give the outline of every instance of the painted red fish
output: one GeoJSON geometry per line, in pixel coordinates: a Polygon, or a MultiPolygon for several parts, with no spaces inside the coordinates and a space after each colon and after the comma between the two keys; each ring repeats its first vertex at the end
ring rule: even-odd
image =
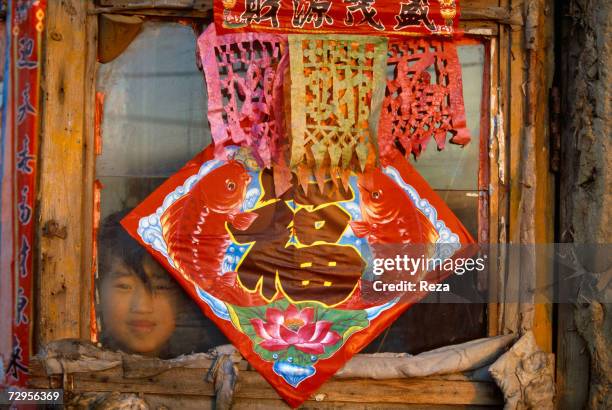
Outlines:
{"type": "Polygon", "coordinates": [[[433,226],[424,214],[417,209],[409,197],[393,179],[386,175],[378,168],[373,168],[358,176],[358,184],[361,196],[362,221],[351,221],[350,224],[355,235],[359,237],[367,237],[369,244],[401,244],[405,243],[420,244],[431,244],[437,240],[438,235],[433,226]]]}
{"type": "MultiPolygon", "coordinates": [[[[202,287],[212,281],[223,280],[217,275],[220,270],[225,251],[230,243],[230,236],[226,228],[226,222],[238,230],[246,230],[258,216],[255,212],[238,212],[244,199],[247,187],[251,178],[243,166],[238,161],[230,161],[215,169],[201,179],[189,193],[174,203],[164,213],[161,218],[163,236],[168,248],[169,255],[175,263],[178,270],[185,275],[197,280],[202,287]]],[[[231,281],[235,281],[235,276],[227,276],[231,281]]]]}

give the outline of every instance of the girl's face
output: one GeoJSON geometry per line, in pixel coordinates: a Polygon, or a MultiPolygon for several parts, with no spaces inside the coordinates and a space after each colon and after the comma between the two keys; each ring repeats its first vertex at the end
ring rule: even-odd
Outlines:
{"type": "Polygon", "coordinates": [[[162,348],[169,339],[175,329],[176,305],[176,300],[178,296],[178,288],[161,266],[154,262],[148,254],[143,261],[143,268],[150,286],[146,285],[131,268],[119,259],[114,260],[112,266],[112,272],[107,272],[100,288],[103,331],[118,343],[121,349],[129,352],[152,356],[158,356],[162,348]]]}

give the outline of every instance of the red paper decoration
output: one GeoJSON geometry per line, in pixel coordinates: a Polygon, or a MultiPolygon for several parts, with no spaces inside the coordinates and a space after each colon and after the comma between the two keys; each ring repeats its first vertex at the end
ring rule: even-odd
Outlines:
{"type": "Polygon", "coordinates": [[[248,360],[291,406],[296,407],[309,397],[356,353],[373,340],[403,312],[428,293],[422,289],[406,292],[378,292],[373,282],[381,280],[437,283],[451,273],[422,269],[414,275],[392,270],[373,278],[366,266],[373,266],[373,258],[394,258],[398,255],[423,256],[421,250],[428,249],[427,257],[450,258],[474,240],[441,199],[403,157],[383,168],[369,168],[363,173],[351,173],[347,190],[319,190],[315,181],[305,193],[295,180],[292,189],[277,197],[270,170],[251,169],[235,157],[236,149],[225,148],[227,160],[214,159],[211,146],[171,177],[123,220],[122,224],[175,278],[248,360]]]}
{"type": "Polygon", "coordinates": [[[429,39],[410,40],[390,43],[387,66],[389,71],[393,70],[393,78],[387,81],[387,87],[379,124],[379,145],[382,162],[387,163],[399,154],[396,144],[400,144],[406,152],[418,156],[433,136],[440,150],[444,147],[447,137],[452,134],[450,141],[455,144],[466,145],[470,140],[469,131],[466,127],[465,111],[462,90],[461,68],[454,42],[429,39]]]}
{"type": "Polygon", "coordinates": [[[198,40],[198,47],[206,80],[208,92],[208,116],[217,155],[223,155],[223,145],[232,144],[250,147],[260,166],[270,167],[272,159],[277,157],[280,151],[279,141],[284,134],[282,120],[283,107],[282,102],[283,73],[288,64],[288,49],[286,36],[270,34],[243,33],[217,36],[214,25],[210,25],[198,40]]]}

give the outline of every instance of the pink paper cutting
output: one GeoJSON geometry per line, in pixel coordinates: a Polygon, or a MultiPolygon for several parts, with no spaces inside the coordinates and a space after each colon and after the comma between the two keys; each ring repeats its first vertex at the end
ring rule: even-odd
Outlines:
{"type": "Polygon", "coordinates": [[[223,147],[229,144],[250,147],[260,166],[270,167],[272,160],[281,156],[280,141],[283,134],[282,101],[284,72],[288,64],[288,49],[286,36],[272,34],[250,33],[229,34],[218,36],[213,24],[197,40],[208,91],[208,117],[217,155],[221,158],[224,154],[223,147]]]}

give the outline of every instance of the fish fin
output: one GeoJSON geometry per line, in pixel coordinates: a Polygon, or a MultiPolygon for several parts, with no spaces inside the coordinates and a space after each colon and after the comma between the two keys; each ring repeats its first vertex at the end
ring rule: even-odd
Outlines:
{"type": "Polygon", "coordinates": [[[237,229],[243,231],[249,228],[254,221],[258,216],[258,214],[254,212],[241,212],[243,213],[234,214],[230,215],[229,220],[232,226],[237,229]]]}
{"type": "Polygon", "coordinates": [[[417,220],[421,227],[422,233],[422,237],[421,241],[424,243],[435,243],[439,236],[438,232],[435,229],[433,225],[425,215],[421,211],[417,210],[417,220]]]}
{"type": "Polygon", "coordinates": [[[364,237],[370,234],[371,232],[371,226],[367,222],[357,221],[351,221],[349,222],[353,231],[357,237],[364,237]]]}

